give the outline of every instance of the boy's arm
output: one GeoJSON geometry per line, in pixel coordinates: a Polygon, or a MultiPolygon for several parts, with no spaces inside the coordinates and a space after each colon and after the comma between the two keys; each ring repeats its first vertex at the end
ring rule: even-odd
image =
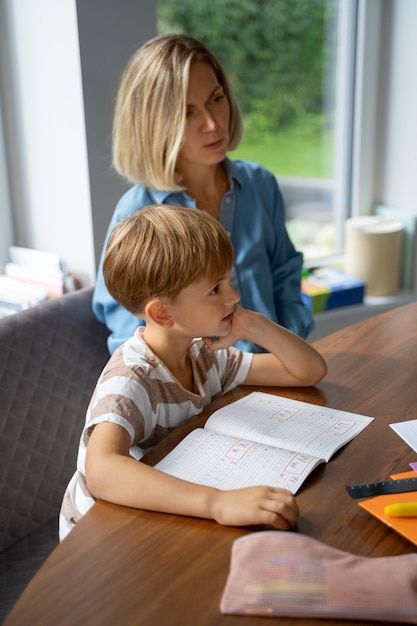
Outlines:
{"type": "Polygon", "coordinates": [[[236,306],[234,314],[230,333],[226,336],[215,340],[204,338],[208,347],[214,350],[231,346],[241,339],[245,339],[257,344],[268,350],[268,353],[254,354],[248,374],[244,384],[249,385],[274,386],[308,386],[313,385],[320,381],[327,373],[327,367],[324,359],[311,345],[287,329],[267,319],[261,314],[236,306]]]}
{"type": "Polygon", "coordinates": [[[129,456],[130,437],[127,431],[119,425],[111,423],[101,423],[94,428],[87,446],[86,461],[86,480],[89,491],[95,498],[130,507],[211,519],[226,525],[242,525],[267,524],[284,531],[294,524],[299,513],[294,496],[287,490],[262,486],[225,491],[185,481],[164,473],[136,460],[129,456]]]}

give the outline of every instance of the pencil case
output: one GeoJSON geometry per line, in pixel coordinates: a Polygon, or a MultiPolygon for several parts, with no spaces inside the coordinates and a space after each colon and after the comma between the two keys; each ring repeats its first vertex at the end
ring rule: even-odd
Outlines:
{"type": "Polygon", "coordinates": [[[417,554],[383,557],[361,557],[334,548],[316,540],[293,532],[259,531],[235,540],[232,547],[230,569],[220,605],[221,612],[225,614],[236,614],[358,620],[375,620],[383,622],[417,624],[417,554]]]}

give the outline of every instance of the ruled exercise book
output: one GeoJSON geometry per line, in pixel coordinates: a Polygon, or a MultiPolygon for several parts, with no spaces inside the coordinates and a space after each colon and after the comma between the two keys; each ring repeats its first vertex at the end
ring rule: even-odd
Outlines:
{"type": "Polygon", "coordinates": [[[161,461],[155,467],[160,470],[183,479],[225,490],[249,486],[262,485],[285,488],[295,493],[316,466],[329,460],[337,450],[357,436],[374,418],[290,399],[262,392],[253,392],[247,396],[216,411],[207,421],[204,428],[194,430],[161,461]]]}

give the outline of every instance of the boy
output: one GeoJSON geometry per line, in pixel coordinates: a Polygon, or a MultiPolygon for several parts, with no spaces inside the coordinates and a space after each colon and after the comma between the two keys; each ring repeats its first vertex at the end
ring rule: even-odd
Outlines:
{"type": "Polygon", "coordinates": [[[178,479],[139,462],[141,456],[174,428],[203,410],[210,402],[236,385],[306,386],[316,384],[326,373],[326,363],[315,349],[293,333],[254,312],[246,310],[238,305],[239,295],[230,283],[233,260],[233,249],[228,235],[218,221],[203,211],[163,205],[153,205],[142,209],[116,226],[109,240],[103,265],[107,288],[117,302],[134,314],[146,320],[146,326],[141,328],[112,355],[99,380],[89,406],[78,454],[78,468],[67,488],[60,515],[60,537],[61,541],[97,498],[132,507],[213,519],[222,524],[233,525],[269,524],[284,531],[296,522],[298,510],[294,496],[287,490],[263,486],[224,491],[178,479]],[[261,345],[268,353],[255,354],[243,353],[232,346],[240,339],[247,339],[261,345]]]}

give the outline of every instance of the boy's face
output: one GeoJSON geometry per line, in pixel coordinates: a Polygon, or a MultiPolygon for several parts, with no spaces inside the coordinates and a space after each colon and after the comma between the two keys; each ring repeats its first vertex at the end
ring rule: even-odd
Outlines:
{"type": "Polygon", "coordinates": [[[231,284],[230,279],[231,269],[216,282],[205,278],[193,283],[181,291],[174,304],[167,305],[175,320],[175,328],[191,339],[198,337],[223,337],[228,335],[231,330],[235,305],[240,301],[240,295],[231,284]]]}

